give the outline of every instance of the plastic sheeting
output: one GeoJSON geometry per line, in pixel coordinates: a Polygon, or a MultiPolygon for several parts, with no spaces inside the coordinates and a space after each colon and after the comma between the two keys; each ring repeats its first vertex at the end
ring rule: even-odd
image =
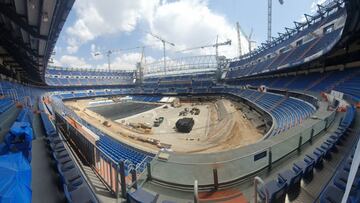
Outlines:
{"type": "Polygon", "coordinates": [[[4,155],[4,154],[8,153],[9,149],[7,145],[4,143],[0,143],[0,155],[4,155]]]}
{"type": "Polygon", "coordinates": [[[10,131],[11,134],[17,137],[24,136],[24,140],[28,142],[31,142],[33,138],[33,132],[31,126],[29,122],[13,122],[15,123],[11,126],[10,131]]]}
{"type": "Polygon", "coordinates": [[[21,153],[16,153],[12,154],[4,155],[0,156],[0,203],[7,202],[13,202],[30,203],[32,195],[31,186],[31,167],[28,161],[24,157],[21,153]]]}

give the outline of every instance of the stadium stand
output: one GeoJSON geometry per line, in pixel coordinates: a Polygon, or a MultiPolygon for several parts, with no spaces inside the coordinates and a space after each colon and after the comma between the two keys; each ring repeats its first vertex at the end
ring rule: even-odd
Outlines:
{"type": "MultiPolygon", "coordinates": [[[[358,161],[360,128],[358,114],[360,103],[359,39],[360,27],[360,2],[356,0],[343,1],[339,0],[319,7],[318,12],[302,23],[295,23],[295,28],[287,28],[286,33],[239,58],[233,59],[217,72],[204,70],[192,74],[146,75],[141,79],[134,71],[78,69],[52,67],[47,64],[59,33],[74,1],[47,1],[51,6],[34,6],[35,10],[27,9],[30,14],[26,16],[24,3],[17,1],[1,2],[2,22],[0,26],[4,32],[0,40],[0,57],[7,56],[12,63],[6,64],[1,59],[0,104],[1,127],[0,160],[1,168],[17,158],[23,164],[19,167],[27,173],[21,182],[26,190],[23,200],[13,202],[54,202],[102,202],[111,199],[115,201],[120,197],[129,202],[162,202],[199,201],[198,191],[213,192],[228,200],[236,200],[225,195],[224,188],[241,189],[241,196],[252,200],[255,190],[262,201],[275,202],[297,201],[316,202],[360,202],[358,161]],[[168,152],[169,160],[159,158],[161,152],[156,155],[115,139],[76,116],[74,111],[64,105],[63,100],[124,95],[140,102],[160,102],[163,97],[169,94],[173,96],[200,96],[215,95],[245,101],[258,111],[270,116],[273,125],[262,140],[249,147],[236,149],[229,152],[187,155],[168,152]],[[54,174],[56,182],[38,184],[43,177],[29,175],[30,165],[36,174],[45,172],[48,177],[54,174]],[[36,16],[38,20],[44,11],[53,19],[47,24],[41,20],[35,25],[28,26],[29,16],[36,16]],[[264,179],[264,184],[257,185],[250,181],[255,174],[264,179]],[[40,163],[53,166],[51,170],[42,171],[36,166],[40,163]],[[49,30],[41,34],[33,30],[44,26],[49,30]],[[31,38],[34,45],[29,52],[26,39],[31,38]],[[34,182],[33,186],[27,181],[30,177],[34,182]],[[39,190],[44,187],[53,191],[39,190]],[[45,152],[41,157],[39,152],[45,152]]],[[[206,199],[215,202],[219,197],[208,195],[206,199]]],[[[13,181],[7,188],[15,186],[13,181]]],[[[19,198],[16,194],[12,194],[12,198],[19,198]]],[[[0,190],[1,198],[4,190],[0,190]]],[[[0,175],[1,181],[6,180],[0,175]]]]}
{"type": "Polygon", "coordinates": [[[47,84],[55,86],[59,85],[64,86],[83,86],[106,85],[125,85],[134,83],[134,77],[135,71],[121,71],[123,70],[111,71],[104,70],[84,69],[81,70],[77,69],[72,69],[68,68],[56,67],[49,66],[46,70],[45,76],[47,79],[47,84]]]}
{"type": "Polygon", "coordinates": [[[228,78],[237,78],[246,76],[255,75],[266,72],[266,73],[286,68],[290,68],[296,65],[303,63],[309,59],[318,57],[320,52],[323,54],[329,51],[334,46],[341,36],[343,25],[339,25],[338,21],[342,21],[341,19],[346,17],[345,8],[338,7],[336,4],[331,7],[328,7],[325,18],[323,13],[313,17],[312,16],[311,22],[307,24],[301,24],[290,32],[293,32],[291,33],[281,35],[272,43],[265,44],[261,47],[248,55],[244,55],[242,60],[235,60],[229,63],[229,68],[230,70],[227,75],[228,78]]]}
{"type": "Polygon", "coordinates": [[[63,189],[68,202],[97,202],[96,196],[95,198],[88,184],[84,181],[84,177],[80,171],[79,167],[70,154],[69,150],[67,146],[66,140],[59,136],[54,126],[51,122],[48,115],[47,111],[44,109],[46,108],[43,102],[39,102],[39,106],[38,106],[41,111],[40,115],[43,124],[48,145],[50,150],[51,156],[55,163],[56,172],[58,173],[60,181],[60,185],[63,189]]]}
{"type": "MultiPolygon", "coordinates": [[[[330,160],[329,157],[330,154],[333,150],[347,134],[347,130],[352,123],[354,119],[355,113],[355,108],[349,106],[349,108],[337,131],[326,136],[329,138],[311,154],[306,154],[303,160],[295,163],[294,164],[292,169],[288,169],[283,171],[278,174],[277,180],[272,180],[266,183],[263,187],[259,188],[259,194],[261,199],[265,201],[265,191],[269,192],[269,202],[284,202],[286,193],[290,193],[289,195],[293,197],[299,194],[296,194],[300,186],[300,179],[303,178],[309,181],[312,181],[313,171],[314,168],[320,168],[321,170],[322,159],[326,159],[330,160]]],[[[335,177],[334,184],[338,184],[342,188],[335,189],[335,187],[331,184],[327,186],[324,193],[322,194],[320,202],[341,202],[341,196],[337,191],[345,188],[344,184],[340,184],[338,178],[340,177],[337,175],[332,176],[335,177]]],[[[343,175],[342,171],[340,170],[335,172],[343,175]]]]}
{"type": "Polygon", "coordinates": [[[0,114],[4,112],[10,108],[14,103],[10,98],[3,98],[1,99],[0,100],[0,114]]]}
{"type": "Polygon", "coordinates": [[[315,112],[315,107],[309,104],[297,99],[293,98],[288,98],[284,96],[271,93],[262,93],[252,90],[241,90],[237,88],[232,88],[231,92],[241,97],[243,97],[259,105],[266,110],[272,115],[273,115],[276,121],[277,127],[273,130],[272,135],[275,135],[301,123],[305,119],[311,115],[315,112]]]}

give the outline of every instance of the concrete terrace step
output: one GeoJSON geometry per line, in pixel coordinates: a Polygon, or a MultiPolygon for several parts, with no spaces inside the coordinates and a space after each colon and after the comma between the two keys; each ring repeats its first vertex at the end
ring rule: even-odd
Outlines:
{"type": "Polygon", "coordinates": [[[203,192],[199,194],[200,203],[201,202],[205,202],[210,203],[214,202],[219,203],[245,203],[249,202],[245,197],[241,191],[237,189],[230,189],[226,190],[222,190],[207,192],[203,192]]]}

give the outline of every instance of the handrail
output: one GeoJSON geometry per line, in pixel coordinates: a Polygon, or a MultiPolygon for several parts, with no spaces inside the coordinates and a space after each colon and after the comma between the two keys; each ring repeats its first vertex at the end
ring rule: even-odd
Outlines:
{"type": "Polygon", "coordinates": [[[346,185],[345,192],[342,199],[341,203],[346,203],[347,201],[351,190],[355,179],[356,173],[357,173],[359,169],[358,169],[360,165],[360,138],[357,143],[357,145],[355,149],[355,153],[353,157],[354,157],[352,161],[351,168],[350,166],[350,171],[348,176],[348,180],[346,185]]]}
{"type": "Polygon", "coordinates": [[[257,192],[258,194],[257,188],[258,190],[258,184],[261,184],[263,187],[265,191],[265,203],[268,203],[269,201],[269,193],[266,187],[265,188],[265,184],[264,182],[260,177],[256,176],[254,179],[254,202],[256,203],[258,202],[257,197],[258,197],[257,192]]]}

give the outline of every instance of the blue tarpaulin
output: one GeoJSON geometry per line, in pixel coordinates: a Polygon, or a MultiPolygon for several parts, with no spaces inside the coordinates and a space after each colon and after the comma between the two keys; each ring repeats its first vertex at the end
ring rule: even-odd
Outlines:
{"type": "Polygon", "coordinates": [[[0,143],[0,155],[2,155],[8,153],[9,149],[7,145],[5,144],[7,143],[0,143]]]}
{"type": "Polygon", "coordinates": [[[31,142],[33,137],[33,134],[31,126],[29,122],[13,122],[15,123],[11,126],[10,131],[11,134],[17,137],[24,136],[24,138],[23,139],[28,142],[31,142]]]}
{"type": "Polygon", "coordinates": [[[10,154],[0,156],[0,203],[6,202],[13,202],[30,203],[32,194],[31,187],[31,167],[29,163],[21,153],[16,153],[10,154]]]}

